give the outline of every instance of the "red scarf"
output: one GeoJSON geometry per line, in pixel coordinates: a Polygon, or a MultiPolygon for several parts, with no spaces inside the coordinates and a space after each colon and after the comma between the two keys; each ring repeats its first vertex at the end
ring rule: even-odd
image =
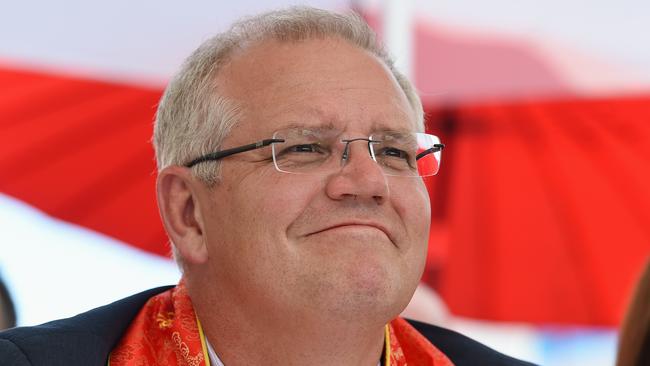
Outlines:
{"type": "MultiPolygon", "coordinates": [[[[109,366],[173,365],[184,366],[210,366],[204,334],[195,313],[183,281],[179,285],[149,299],[129,327],[118,344],[112,351],[109,357],[109,366]]],[[[407,322],[399,317],[386,326],[386,344],[384,366],[454,366],[450,360],[407,322]]]]}

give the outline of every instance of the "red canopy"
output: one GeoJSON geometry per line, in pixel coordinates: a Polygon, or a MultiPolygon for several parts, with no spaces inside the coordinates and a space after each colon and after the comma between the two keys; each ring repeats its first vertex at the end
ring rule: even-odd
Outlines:
{"type": "Polygon", "coordinates": [[[475,105],[431,112],[430,129],[441,133],[446,144],[440,175],[430,181],[434,213],[428,281],[434,284],[455,314],[499,320],[615,325],[619,322],[629,292],[650,251],[650,97],[609,98],[611,99],[475,105]]]}
{"type": "Polygon", "coordinates": [[[159,220],[154,194],[155,166],[152,147],[149,143],[154,112],[161,91],[132,86],[15,70],[0,68],[0,191],[25,201],[56,217],[104,233],[152,252],[164,255],[168,252],[166,235],[159,220]]]}

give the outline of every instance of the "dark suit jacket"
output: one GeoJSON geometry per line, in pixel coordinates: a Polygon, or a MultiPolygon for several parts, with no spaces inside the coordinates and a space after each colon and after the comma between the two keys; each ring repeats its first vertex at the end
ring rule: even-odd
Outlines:
{"type": "MultiPolygon", "coordinates": [[[[70,318],[58,320],[33,327],[14,328],[0,333],[0,366],[105,366],[110,352],[119,340],[133,319],[147,300],[154,295],[170,288],[169,286],[152,289],[70,318]]],[[[455,332],[439,327],[410,320],[410,323],[453,361],[455,365],[532,365],[499,353],[481,344],[455,332]]]]}

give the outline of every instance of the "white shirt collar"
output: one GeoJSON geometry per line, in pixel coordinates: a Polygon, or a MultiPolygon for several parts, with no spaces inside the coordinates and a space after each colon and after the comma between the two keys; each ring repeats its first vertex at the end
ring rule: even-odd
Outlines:
{"type": "Polygon", "coordinates": [[[206,336],[206,339],[205,339],[211,366],[225,366],[223,363],[219,358],[209,342],[206,336]]]}

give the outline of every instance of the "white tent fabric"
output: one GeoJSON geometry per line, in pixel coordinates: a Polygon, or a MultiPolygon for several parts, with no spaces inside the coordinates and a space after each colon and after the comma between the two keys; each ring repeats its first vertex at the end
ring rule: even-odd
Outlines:
{"type": "Polygon", "coordinates": [[[150,288],[177,283],[180,275],[175,263],[171,260],[147,253],[103,235],[47,216],[23,203],[0,193],[0,231],[2,235],[0,242],[0,270],[15,303],[19,325],[33,325],[59,318],[71,316],[150,288]]]}

